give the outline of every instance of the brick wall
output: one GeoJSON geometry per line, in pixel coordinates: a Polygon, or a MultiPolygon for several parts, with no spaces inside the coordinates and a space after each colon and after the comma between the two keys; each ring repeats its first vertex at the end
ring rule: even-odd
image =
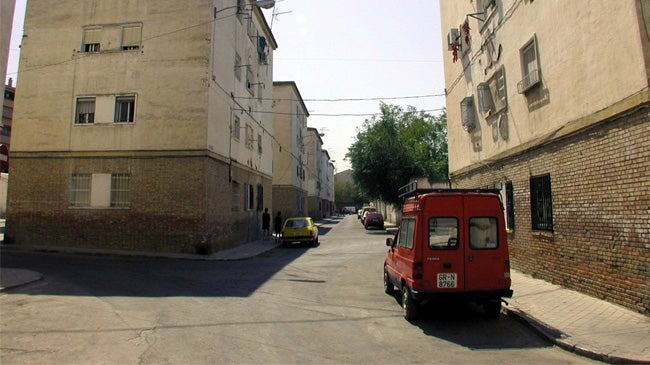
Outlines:
{"type": "Polygon", "coordinates": [[[515,228],[509,236],[511,259],[514,268],[543,279],[650,315],[650,109],[642,108],[582,132],[511,158],[502,160],[460,176],[451,177],[454,187],[483,187],[498,182],[512,181],[514,192],[515,228]],[[539,232],[531,230],[530,192],[530,177],[549,173],[551,178],[554,232],[539,232]]]}
{"type": "Polygon", "coordinates": [[[305,208],[307,208],[307,196],[306,192],[291,186],[276,186],[273,187],[273,202],[274,212],[273,216],[277,215],[277,211],[281,212],[283,219],[291,217],[303,216],[307,215],[307,211],[300,211],[297,200],[300,197],[304,198],[305,204],[305,208]]]}
{"type": "MultiPolygon", "coordinates": [[[[227,248],[259,237],[262,228],[256,224],[262,212],[255,211],[231,212],[231,194],[227,164],[205,157],[177,157],[153,158],[45,158],[13,158],[8,197],[7,240],[15,244],[167,252],[196,253],[199,246],[211,251],[227,248]],[[69,208],[69,194],[70,177],[74,173],[131,173],[131,207],[127,209],[69,208]]],[[[262,184],[267,193],[265,200],[270,202],[271,181],[251,172],[243,174],[246,183],[262,184]]]]}

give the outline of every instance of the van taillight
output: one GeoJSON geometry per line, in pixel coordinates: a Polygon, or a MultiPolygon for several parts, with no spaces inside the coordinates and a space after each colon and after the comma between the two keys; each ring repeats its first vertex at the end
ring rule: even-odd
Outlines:
{"type": "Polygon", "coordinates": [[[413,267],[413,279],[423,279],[423,266],[422,262],[414,262],[413,267]]]}

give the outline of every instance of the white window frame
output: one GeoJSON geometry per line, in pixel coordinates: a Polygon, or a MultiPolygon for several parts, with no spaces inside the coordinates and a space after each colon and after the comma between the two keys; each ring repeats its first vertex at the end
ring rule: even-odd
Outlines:
{"type": "Polygon", "coordinates": [[[520,56],[522,76],[522,80],[517,85],[519,93],[525,93],[541,82],[539,60],[539,55],[536,38],[536,35],[533,36],[520,50],[520,56]]]}
{"type": "Polygon", "coordinates": [[[114,123],[131,123],[135,122],[136,99],[135,95],[117,95],[115,98],[115,102],[114,123]],[[124,108],[126,108],[126,120],[122,120],[123,114],[124,108]]]}
{"type": "Polygon", "coordinates": [[[74,124],[95,124],[96,98],[94,97],[77,97],[75,105],[75,113],[74,124]],[[89,110],[92,109],[92,111],[89,110]]]}

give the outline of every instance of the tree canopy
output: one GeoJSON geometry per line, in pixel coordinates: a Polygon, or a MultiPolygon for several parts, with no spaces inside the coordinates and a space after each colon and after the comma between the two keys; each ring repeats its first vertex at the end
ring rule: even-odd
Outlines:
{"type": "Polygon", "coordinates": [[[411,179],[425,177],[431,182],[448,179],[447,133],[446,124],[446,112],[438,116],[433,116],[423,111],[418,111],[410,105],[406,110],[399,106],[382,103],[380,105],[381,114],[365,121],[363,125],[358,131],[355,142],[349,147],[346,157],[350,162],[353,170],[353,176],[361,192],[370,199],[379,199],[397,206],[401,204],[397,189],[409,183],[411,179]]]}

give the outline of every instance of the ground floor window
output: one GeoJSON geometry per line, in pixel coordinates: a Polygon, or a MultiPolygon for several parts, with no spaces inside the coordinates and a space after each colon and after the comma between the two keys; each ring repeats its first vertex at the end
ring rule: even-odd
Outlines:
{"type": "Polygon", "coordinates": [[[116,207],[129,207],[131,203],[130,190],[130,174],[113,174],[97,173],[93,174],[87,173],[81,174],[72,174],[69,195],[69,204],[73,207],[97,207],[101,208],[116,207]]]}
{"type": "Polygon", "coordinates": [[[533,230],[548,231],[553,231],[553,221],[552,202],[551,181],[550,174],[545,175],[530,177],[531,217],[533,230]]]}
{"type": "Polygon", "coordinates": [[[509,230],[515,230],[515,222],[514,199],[514,190],[512,181],[507,181],[505,185],[506,207],[506,228],[509,230]]]}
{"type": "Polygon", "coordinates": [[[91,174],[73,174],[71,179],[70,194],[69,200],[71,206],[80,207],[85,207],[90,206],[91,180],[91,174]]]}
{"type": "Polygon", "coordinates": [[[231,187],[232,188],[231,193],[231,212],[235,212],[239,211],[240,207],[239,209],[241,198],[241,190],[239,182],[233,181],[231,187]]]}

